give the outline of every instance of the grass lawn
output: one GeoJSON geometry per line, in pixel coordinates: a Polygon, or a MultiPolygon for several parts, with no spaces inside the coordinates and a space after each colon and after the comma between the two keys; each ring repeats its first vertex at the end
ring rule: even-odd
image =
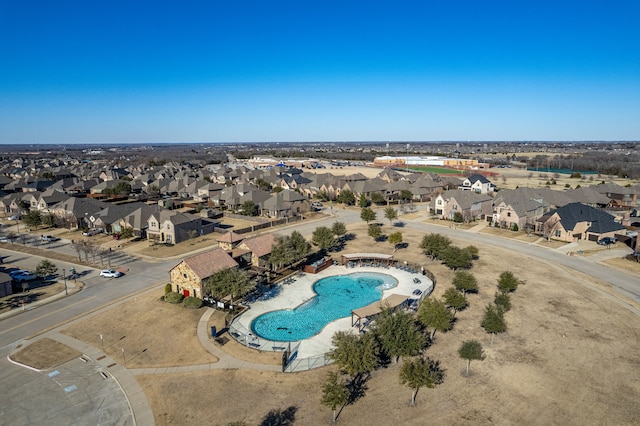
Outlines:
{"type": "Polygon", "coordinates": [[[412,171],[428,172],[438,174],[461,174],[462,172],[463,171],[459,170],[445,168],[433,166],[426,166],[422,167],[409,167],[409,170],[412,171]]]}

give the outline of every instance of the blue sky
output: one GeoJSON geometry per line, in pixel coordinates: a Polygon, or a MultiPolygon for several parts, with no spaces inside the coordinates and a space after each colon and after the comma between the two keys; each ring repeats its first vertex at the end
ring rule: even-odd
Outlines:
{"type": "Polygon", "coordinates": [[[239,141],[405,141],[640,140],[640,1],[490,1],[275,1],[59,1],[1,0],[0,5],[0,143],[234,142],[239,141]]]}

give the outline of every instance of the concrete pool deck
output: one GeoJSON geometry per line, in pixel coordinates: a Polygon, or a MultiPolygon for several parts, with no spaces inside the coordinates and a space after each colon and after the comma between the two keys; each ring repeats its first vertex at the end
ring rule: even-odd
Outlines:
{"type": "MultiPolygon", "coordinates": [[[[251,324],[256,317],[271,311],[286,309],[293,309],[316,296],[312,288],[313,284],[320,279],[332,276],[366,272],[385,274],[392,276],[398,281],[398,285],[383,292],[382,301],[393,294],[403,295],[413,299],[420,299],[430,294],[433,289],[433,284],[429,278],[419,273],[412,273],[393,267],[386,268],[382,267],[359,266],[348,268],[344,266],[334,265],[316,274],[307,273],[296,277],[294,281],[289,284],[280,284],[274,288],[273,292],[267,295],[263,299],[248,303],[249,310],[236,319],[233,323],[241,326],[250,332],[251,324]],[[420,296],[412,295],[416,288],[423,292],[420,296]],[[418,278],[422,282],[414,283],[414,278],[418,278]]],[[[306,358],[324,354],[331,349],[331,340],[336,331],[351,330],[357,334],[357,327],[351,327],[351,315],[334,321],[326,325],[320,333],[307,339],[301,341],[298,353],[298,358],[306,358]]],[[[282,342],[275,342],[265,347],[282,347],[282,342]]],[[[261,343],[266,340],[260,338],[261,343]]]]}

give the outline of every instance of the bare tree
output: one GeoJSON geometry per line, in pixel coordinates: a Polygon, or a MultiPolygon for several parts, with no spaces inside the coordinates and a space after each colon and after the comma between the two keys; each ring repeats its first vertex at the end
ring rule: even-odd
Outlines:
{"type": "Polygon", "coordinates": [[[560,220],[558,216],[553,216],[543,223],[542,228],[542,233],[543,237],[547,239],[547,241],[550,241],[550,239],[553,234],[559,226],[560,224],[560,220]]]}

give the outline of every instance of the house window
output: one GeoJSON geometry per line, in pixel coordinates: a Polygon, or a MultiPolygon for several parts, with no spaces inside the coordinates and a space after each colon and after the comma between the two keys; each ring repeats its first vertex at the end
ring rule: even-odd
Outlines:
{"type": "Polygon", "coordinates": [[[438,205],[442,205],[442,200],[440,199],[438,199],[437,202],[438,205]]]}
{"type": "Polygon", "coordinates": [[[507,217],[511,217],[511,212],[507,212],[507,217]]]}
{"type": "Polygon", "coordinates": [[[185,273],[183,273],[183,278],[188,279],[188,275],[185,273]]]}
{"type": "Polygon", "coordinates": [[[171,225],[169,224],[166,225],[167,230],[170,230],[171,229],[171,225]]]}
{"type": "Polygon", "coordinates": [[[560,237],[561,235],[561,230],[557,230],[556,229],[555,234],[556,237],[560,237]]]}
{"type": "Polygon", "coordinates": [[[157,227],[157,223],[155,222],[151,222],[151,227],[155,227],[153,228],[157,227]]]}
{"type": "Polygon", "coordinates": [[[452,208],[452,210],[455,210],[453,211],[457,210],[457,205],[453,205],[452,208]]]}

